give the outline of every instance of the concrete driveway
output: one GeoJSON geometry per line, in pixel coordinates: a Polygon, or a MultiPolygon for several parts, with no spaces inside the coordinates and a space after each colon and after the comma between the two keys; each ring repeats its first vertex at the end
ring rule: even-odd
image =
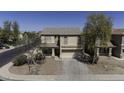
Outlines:
{"type": "Polygon", "coordinates": [[[63,71],[65,75],[79,75],[88,74],[89,70],[88,69],[87,64],[82,63],[78,61],[75,59],[62,59],[63,67],[63,71]]]}

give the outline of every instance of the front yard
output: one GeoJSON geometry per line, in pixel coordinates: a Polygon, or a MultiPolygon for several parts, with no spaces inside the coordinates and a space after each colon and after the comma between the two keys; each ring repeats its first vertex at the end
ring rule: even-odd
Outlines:
{"type": "Polygon", "coordinates": [[[88,69],[90,70],[90,73],[95,74],[124,74],[124,60],[115,60],[115,59],[110,57],[109,59],[109,57],[101,56],[97,64],[92,65],[88,65],[88,69]]]}
{"type": "Polygon", "coordinates": [[[25,64],[21,66],[11,66],[9,70],[11,73],[18,74],[27,75],[31,74],[46,75],[59,75],[63,74],[62,62],[58,62],[56,61],[52,58],[46,58],[44,63],[34,66],[36,65],[34,65],[31,67],[32,71],[32,72],[29,72],[29,66],[26,64],[25,64]],[[34,73],[33,72],[33,68],[34,69],[37,71],[34,73]]]}
{"type": "Polygon", "coordinates": [[[9,70],[11,73],[23,75],[87,75],[85,74],[93,75],[104,74],[106,75],[117,74],[115,75],[120,74],[124,74],[124,62],[122,61],[118,61],[112,58],[107,57],[103,56],[101,56],[97,64],[85,64],[74,59],[63,59],[61,63],[61,61],[59,62],[54,60],[54,58],[47,58],[44,60],[46,61],[41,64],[35,66],[35,65],[31,67],[32,69],[29,73],[29,66],[26,64],[25,64],[21,66],[11,66],[9,70]]]}

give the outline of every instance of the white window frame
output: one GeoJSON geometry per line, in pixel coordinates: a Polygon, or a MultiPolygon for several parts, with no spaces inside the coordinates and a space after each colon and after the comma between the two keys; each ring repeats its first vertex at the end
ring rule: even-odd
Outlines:
{"type": "Polygon", "coordinates": [[[68,37],[66,36],[64,36],[64,45],[67,45],[68,43],[68,37]]]}
{"type": "Polygon", "coordinates": [[[47,42],[51,42],[51,36],[46,36],[46,40],[47,42]]]}

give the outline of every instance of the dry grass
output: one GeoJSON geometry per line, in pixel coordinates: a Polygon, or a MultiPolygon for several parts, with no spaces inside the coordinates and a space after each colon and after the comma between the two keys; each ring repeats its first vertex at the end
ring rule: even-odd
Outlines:
{"type": "Polygon", "coordinates": [[[118,61],[112,58],[104,57],[100,57],[100,58],[97,64],[92,65],[88,65],[89,71],[93,74],[124,74],[124,62],[122,61],[118,61]]]}
{"type": "MultiPolygon", "coordinates": [[[[52,58],[47,58],[44,63],[35,67],[36,69],[35,74],[34,72],[30,72],[29,74],[29,70],[28,65],[24,64],[26,65],[20,66],[13,66],[8,70],[11,72],[16,74],[27,75],[37,74],[38,75],[60,75],[64,74],[64,69],[65,71],[64,66],[65,66],[63,62],[58,62],[56,61],[52,58]]],[[[86,65],[88,69],[88,73],[91,74],[124,74],[124,61],[118,61],[112,58],[106,57],[100,57],[100,58],[97,64],[92,65],[91,63],[91,65],[89,64],[86,65]]],[[[75,68],[72,72],[71,70],[74,68],[71,68],[75,66],[70,65],[72,66],[67,65],[68,69],[66,70],[70,70],[70,73],[73,73],[73,71],[75,72],[76,70],[75,68]]],[[[79,71],[80,67],[79,70],[77,66],[77,71],[79,71]]],[[[83,63],[80,65],[84,65],[83,63]]]]}
{"type": "MultiPolygon", "coordinates": [[[[32,66],[31,69],[34,68],[35,68],[36,72],[35,71],[36,74],[41,75],[59,75],[63,73],[63,71],[62,73],[63,69],[62,66],[63,68],[62,64],[63,66],[62,62],[58,62],[56,61],[52,58],[47,58],[44,63],[40,64],[42,65],[32,66]]],[[[9,70],[11,73],[24,75],[35,74],[31,72],[29,72],[29,67],[26,63],[25,65],[19,66],[12,66],[9,70]]]]}

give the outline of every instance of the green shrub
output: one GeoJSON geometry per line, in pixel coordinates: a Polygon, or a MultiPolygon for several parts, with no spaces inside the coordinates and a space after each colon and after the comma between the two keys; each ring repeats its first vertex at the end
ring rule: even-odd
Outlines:
{"type": "Polygon", "coordinates": [[[44,54],[48,56],[52,54],[52,49],[50,48],[42,48],[43,54],[44,54]]]}
{"type": "Polygon", "coordinates": [[[41,53],[37,53],[35,56],[35,60],[42,60],[42,54],[41,53]]]}
{"type": "Polygon", "coordinates": [[[22,56],[18,56],[13,62],[14,64],[12,65],[16,66],[20,66],[25,64],[26,62],[27,64],[27,56],[25,55],[20,55],[22,56]]]}

